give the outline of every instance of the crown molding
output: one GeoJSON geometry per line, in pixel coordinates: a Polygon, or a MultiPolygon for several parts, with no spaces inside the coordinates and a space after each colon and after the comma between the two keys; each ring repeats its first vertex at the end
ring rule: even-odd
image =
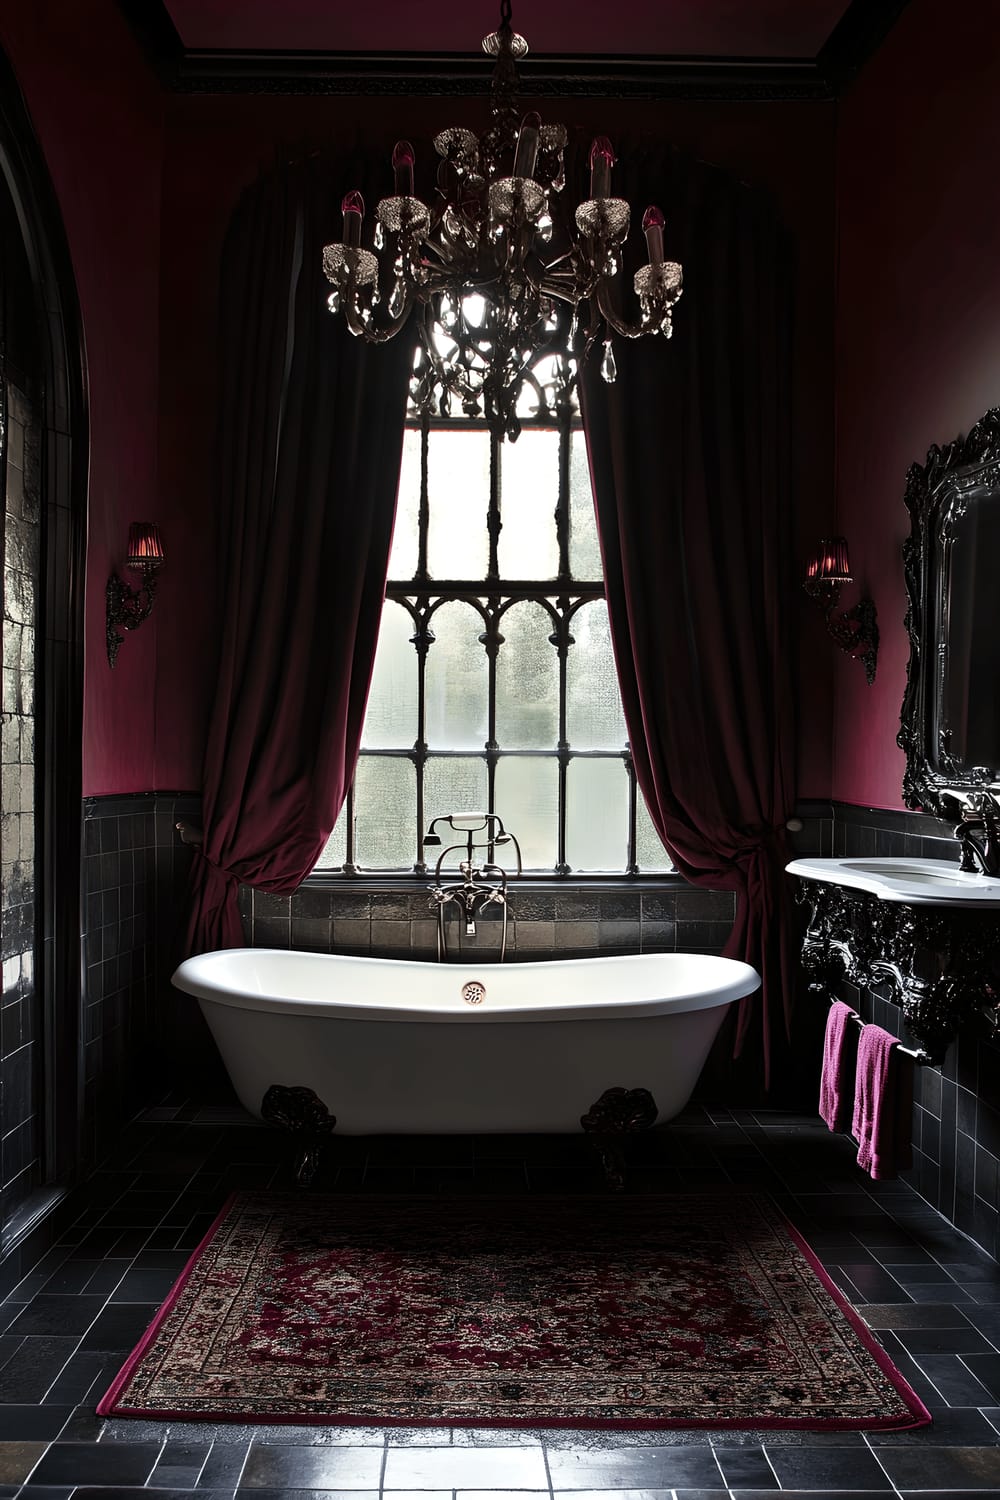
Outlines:
{"type": "MultiPolygon", "coordinates": [[[[815,59],[621,56],[609,58],[584,55],[534,58],[518,89],[521,97],[592,97],[663,101],[673,99],[762,102],[831,100],[854,79],[901,14],[908,0],[854,0],[815,59]]],[[[202,50],[185,48],[163,0],[117,0],[118,6],[162,84],[171,91],[186,94],[271,94],[282,95],[447,97],[488,95],[490,76],[481,54],[333,53],[256,50],[202,50]]]]}

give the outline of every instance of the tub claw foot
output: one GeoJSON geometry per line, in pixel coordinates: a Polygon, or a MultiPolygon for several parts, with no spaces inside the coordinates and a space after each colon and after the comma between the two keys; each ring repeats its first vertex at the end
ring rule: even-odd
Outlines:
{"type": "Polygon", "coordinates": [[[336,1126],[336,1117],[329,1113],[315,1092],[305,1087],[288,1087],[274,1084],[265,1093],[261,1106],[261,1117],[266,1123],[276,1125],[292,1133],[299,1148],[294,1173],[296,1184],[304,1187],[310,1184],[318,1166],[322,1149],[336,1126]]]}
{"type": "Polygon", "coordinates": [[[623,1191],[625,1160],[620,1137],[650,1128],[656,1121],[658,1110],[655,1100],[649,1090],[615,1087],[606,1090],[582,1117],[580,1122],[583,1129],[593,1140],[608,1185],[615,1191],[623,1191]]]}

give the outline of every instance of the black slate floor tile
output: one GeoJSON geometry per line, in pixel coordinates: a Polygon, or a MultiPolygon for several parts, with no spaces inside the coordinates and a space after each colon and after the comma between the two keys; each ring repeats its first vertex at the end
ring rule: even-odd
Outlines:
{"type": "MultiPolygon", "coordinates": [[[[378,1488],[382,1472],[383,1450],[375,1448],[332,1448],[280,1446],[253,1442],[240,1479],[240,1489],[249,1492],[264,1488],[293,1489],[347,1489],[378,1488]]],[[[395,1488],[405,1487],[401,1481],[395,1488]]]]}
{"type": "Polygon", "coordinates": [[[965,1490],[1000,1494],[1000,1447],[938,1447],[926,1446],[921,1449],[912,1448],[880,1449],[880,1459],[893,1482],[899,1489],[944,1490],[949,1493],[965,1490]]]}
{"type": "Polygon", "coordinates": [[[86,1351],[123,1350],[129,1352],[145,1331],[158,1309],[160,1303],[108,1303],[82,1338],[80,1348],[86,1351]]]}
{"type": "Polygon", "coordinates": [[[766,1443],[764,1450],[783,1490],[799,1488],[847,1488],[891,1491],[892,1485],[876,1455],[868,1449],[828,1447],[805,1450],[772,1446],[766,1443]]]}
{"type": "Polygon", "coordinates": [[[57,1335],[84,1334],[104,1307],[105,1298],[98,1295],[49,1294],[39,1292],[19,1313],[6,1330],[11,1335],[57,1335]]]}
{"type": "MultiPolygon", "coordinates": [[[[953,1407],[981,1407],[991,1404],[994,1399],[989,1390],[960,1356],[947,1354],[921,1355],[919,1362],[920,1367],[938,1390],[946,1403],[953,1407]]],[[[973,1360],[984,1356],[969,1356],[973,1360]]]]}
{"type": "Polygon", "coordinates": [[[78,1339],[71,1337],[25,1336],[14,1357],[0,1369],[0,1402],[21,1404],[42,1401],[46,1394],[77,1347],[78,1339]]]}
{"type": "Polygon", "coordinates": [[[129,1270],[124,1274],[111,1292],[110,1301],[112,1305],[122,1303],[134,1304],[138,1303],[159,1307],[174,1285],[178,1272],[170,1268],[137,1267],[129,1270]]]}
{"type": "Polygon", "coordinates": [[[865,1305],[861,1310],[864,1321],[874,1330],[931,1329],[945,1328],[952,1329],[973,1326],[964,1312],[957,1312],[953,1302],[935,1303],[908,1303],[872,1304],[865,1305]]]}
{"type": "Polygon", "coordinates": [[[1000,1356],[977,1330],[970,1325],[963,1327],[913,1328],[897,1329],[896,1335],[900,1342],[919,1363],[925,1354],[949,1353],[962,1355],[987,1354],[997,1359],[1000,1366],[1000,1356]]]}
{"type": "Polygon", "coordinates": [[[727,1486],[734,1489],[754,1488],[759,1489],[778,1488],[778,1479],[761,1446],[745,1446],[733,1447],[713,1445],[714,1454],[727,1486]]]}
{"type": "Polygon", "coordinates": [[[650,1448],[625,1448],[588,1452],[547,1449],[548,1465],[553,1489],[639,1489],[649,1487],[718,1487],[720,1472],[711,1449],[671,1446],[650,1448]]]}
{"type": "Polygon", "coordinates": [[[160,1445],[155,1443],[57,1443],[51,1445],[32,1475],[33,1484],[54,1484],[143,1486],[149,1478],[160,1452],[160,1445]]]}
{"type": "Polygon", "coordinates": [[[74,1408],[68,1405],[54,1406],[10,1404],[0,1406],[0,1441],[41,1439],[52,1440],[57,1437],[71,1416],[74,1408]]]}

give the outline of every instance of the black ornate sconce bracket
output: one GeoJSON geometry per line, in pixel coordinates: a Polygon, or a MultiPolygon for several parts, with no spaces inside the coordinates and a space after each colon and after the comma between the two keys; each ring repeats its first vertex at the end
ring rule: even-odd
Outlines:
{"type": "Polygon", "coordinates": [[[835,580],[807,578],[803,585],[804,589],[823,609],[829,634],[841,650],[862,662],[868,684],[872,685],[875,679],[879,641],[876,605],[867,595],[850,609],[836,616],[834,612],[839,602],[842,584],[835,580]]]}
{"type": "Polygon", "coordinates": [[[802,962],[812,990],[830,1000],[836,998],[836,985],[841,979],[864,988],[889,982],[910,1034],[925,1049],[929,1063],[939,1066],[961,1027],[985,1009],[1000,1014],[1000,914],[955,907],[912,906],[883,900],[860,891],[826,883],[801,880],[795,898],[810,911],[802,951],[802,962]]]}
{"type": "Polygon", "coordinates": [[[148,618],[154,604],[156,584],[156,566],[148,565],[142,568],[142,582],[138,589],[132,589],[116,572],[109,577],[106,587],[106,641],[108,662],[111,668],[115,667],[119,649],[124,639],[118,630],[129,631],[134,630],[148,618]]]}

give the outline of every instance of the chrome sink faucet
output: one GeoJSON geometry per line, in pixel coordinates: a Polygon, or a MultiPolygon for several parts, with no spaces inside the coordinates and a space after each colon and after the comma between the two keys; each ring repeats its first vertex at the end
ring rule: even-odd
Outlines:
{"type": "Polygon", "coordinates": [[[452,834],[460,835],[459,840],[442,848],[436,863],[430,901],[431,910],[437,910],[437,956],[439,961],[447,958],[446,910],[451,903],[458,905],[466,936],[476,936],[476,915],[487,905],[498,904],[502,911],[500,962],[505,958],[508,920],[507,872],[493,860],[496,847],[512,843],[517,857],[517,876],[522,874],[521,852],[517,839],[505,829],[501,817],[492,813],[455,813],[434,817],[424,839],[424,847],[442,845],[442,837],[437,831],[438,824],[445,824],[452,834]],[[447,885],[442,884],[442,869],[448,855],[458,850],[465,856],[457,861],[461,880],[447,885]],[[476,852],[481,850],[488,856],[480,865],[476,860],[476,852]]]}
{"type": "Polygon", "coordinates": [[[982,795],[974,800],[962,811],[962,820],[954,830],[955,835],[961,842],[960,870],[967,873],[979,873],[992,877],[1000,877],[1000,822],[996,806],[990,796],[982,795]]]}

